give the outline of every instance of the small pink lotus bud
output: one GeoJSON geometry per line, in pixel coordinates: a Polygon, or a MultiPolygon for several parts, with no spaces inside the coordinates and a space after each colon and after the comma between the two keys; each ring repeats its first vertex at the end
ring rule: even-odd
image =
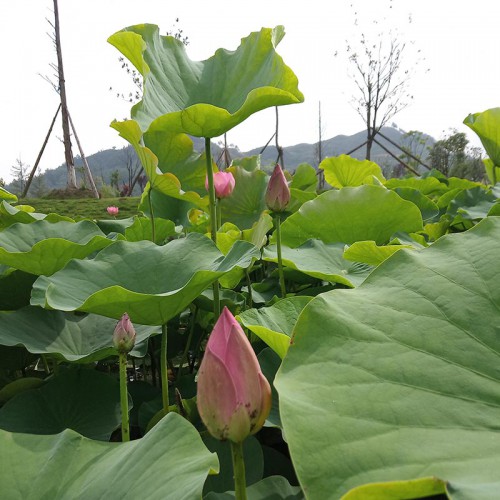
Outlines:
{"type": "Polygon", "coordinates": [[[225,307],[214,328],[208,341],[203,359],[198,373],[197,392],[197,405],[200,416],[211,435],[220,440],[229,439],[234,442],[241,442],[249,435],[261,429],[271,409],[271,389],[268,381],[262,373],[256,356],[241,327],[229,310],[225,307]]]}
{"type": "Polygon", "coordinates": [[[116,216],[119,212],[119,208],[115,206],[108,206],[107,209],[108,214],[114,216],[116,216]]]}
{"type": "Polygon", "coordinates": [[[276,165],[269,181],[265,197],[266,206],[272,211],[277,212],[283,212],[290,201],[290,190],[280,164],[276,164],[276,165]]]}
{"type": "Polygon", "coordinates": [[[130,352],[133,348],[135,344],[136,333],[131,321],[127,313],[123,313],[122,318],[118,321],[113,334],[113,343],[115,347],[118,351],[122,353],[126,353],[130,352]]]}
{"type": "MultiPolygon", "coordinates": [[[[235,180],[233,176],[230,172],[224,172],[220,171],[213,174],[215,193],[218,199],[225,198],[231,195],[235,186],[235,180]]],[[[205,186],[208,192],[208,177],[205,181],[205,186]]]]}

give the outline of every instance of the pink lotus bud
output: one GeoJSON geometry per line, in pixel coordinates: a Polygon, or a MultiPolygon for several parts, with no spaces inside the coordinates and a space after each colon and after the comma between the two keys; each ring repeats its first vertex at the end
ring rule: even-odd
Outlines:
{"type": "Polygon", "coordinates": [[[114,216],[116,216],[119,212],[119,208],[115,206],[108,206],[107,209],[108,214],[114,216]]]}
{"type": "MultiPolygon", "coordinates": [[[[235,186],[235,180],[233,176],[230,172],[217,172],[213,174],[216,197],[220,199],[225,198],[231,195],[235,186]]],[[[208,192],[208,177],[205,181],[205,186],[208,192]]]]}
{"type": "Polygon", "coordinates": [[[272,211],[277,212],[283,212],[290,201],[290,190],[280,164],[276,164],[276,165],[269,181],[265,197],[266,206],[272,211]]]}
{"type": "Polygon", "coordinates": [[[203,359],[198,373],[197,404],[199,413],[210,434],[220,440],[229,439],[234,442],[242,442],[248,435],[256,433],[263,425],[271,409],[271,389],[268,381],[262,373],[256,356],[241,327],[229,310],[225,307],[214,328],[208,341],[203,359]]]}
{"type": "Polygon", "coordinates": [[[122,318],[118,321],[113,334],[113,343],[115,347],[119,352],[123,353],[127,353],[131,351],[135,343],[136,333],[131,321],[127,313],[123,313],[122,318]]]}

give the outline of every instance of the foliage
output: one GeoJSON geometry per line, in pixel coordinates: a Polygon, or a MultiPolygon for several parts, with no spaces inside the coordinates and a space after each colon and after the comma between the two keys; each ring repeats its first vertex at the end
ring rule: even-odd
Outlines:
{"type": "MultiPolygon", "coordinates": [[[[112,125],[132,145],[149,180],[142,198],[33,200],[33,207],[0,188],[0,441],[4,453],[0,476],[3,491],[9,498],[142,497],[153,498],[241,498],[240,490],[232,491],[235,475],[252,500],[296,498],[393,499],[447,495],[452,499],[492,499],[498,490],[498,359],[500,188],[432,170],[421,176],[385,180],[378,164],[342,156],[324,159],[322,166],[332,187],[318,194],[314,167],[304,164],[282,178],[292,197],[278,218],[265,207],[265,196],[270,178],[257,155],[235,161],[226,169],[236,181],[232,193],[210,210],[205,184],[207,172],[216,168],[209,148],[198,154],[186,130],[204,132],[233,125],[264,105],[300,100],[295,78],[274,50],[283,31],[265,29],[249,35],[236,52],[220,51],[204,65],[206,71],[224,63],[229,70],[241,64],[259,74],[259,63],[251,54],[262,56],[262,84],[283,74],[291,88],[241,89],[242,80],[227,85],[241,107],[229,110],[196,102],[186,108],[158,109],[176,100],[170,95],[157,101],[147,86],[163,91],[172,79],[193,96],[207,88],[173,70],[160,73],[151,54],[198,69],[175,39],[156,38],[156,27],[144,25],[119,33],[116,41],[146,73],[145,96],[130,120],[112,125]],[[197,378],[206,350],[221,354],[207,342],[223,306],[237,319],[221,332],[225,340],[238,327],[254,372],[269,380],[273,401],[264,426],[243,444],[244,459],[232,462],[227,442],[213,442],[197,410],[197,378]],[[118,353],[113,338],[117,320],[128,314],[137,337],[130,354],[118,353]],[[116,219],[106,215],[110,204],[120,208],[116,219]],[[179,117],[195,119],[179,131],[179,117]],[[245,483],[239,472],[245,462],[248,470],[245,483]]],[[[470,118],[488,145],[491,165],[495,165],[497,113],[470,118]]],[[[220,361],[211,367],[214,382],[205,390],[218,392],[220,361]]],[[[239,380],[239,364],[223,353],[232,377],[239,380]]],[[[460,152],[463,141],[453,143],[460,152]]]]}

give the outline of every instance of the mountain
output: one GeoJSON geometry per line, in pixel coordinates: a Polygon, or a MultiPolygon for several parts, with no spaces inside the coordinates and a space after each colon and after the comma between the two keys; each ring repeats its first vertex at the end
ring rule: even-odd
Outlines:
{"type": "MultiPolygon", "coordinates": [[[[129,175],[127,165],[131,171],[136,171],[139,164],[133,148],[129,146],[121,149],[107,149],[88,156],[87,160],[98,188],[104,185],[110,185],[113,173],[115,177],[118,171],[118,185],[128,184],[129,175]]],[[[284,161],[286,169],[293,172],[297,166],[303,163],[308,163],[317,168],[318,164],[318,144],[301,143],[283,148],[284,161]]],[[[340,135],[322,141],[322,158],[349,153],[366,141],[366,131],[361,131],[353,135],[340,135]]],[[[43,175],[43,183],[46,190],[65,188],[66,182],[66,166],[64,164],[54,169],[47,169],[43,175]]],[[[383,168],[391,170],[398,163],[384,149],[377,144],[373,144],[371,158],[383,168]]],[[[275,145],[270,145],[261,153],[261,165],[269,171],[277,160],[278,154],[275,145]]],[[[387,137],[397,144],[403,144],[405,131],[391,127],[384,127],[381,131],[383,135],[387,137]]],[[[237,158],[258,155],[263,147],[244,152],[235,147],[228,150],[232,159],[237,158]]],[[[401,154],[399,150],[383,138],[379,136],[378,140],[390,151],[397,156],[401,154]]],[[[192,137],[195,151],[204,151],[204,139],[192,137]]],[[[364,159],[366,150],[364,146],[351,153],[352,158],[364,159]]],[[[75,162],[78,178],[82,178],[82,159],[76,155],[75,162]]],[[[212,144],[212,153],[215,160],[220,157],[222,150],[219,144],[212,144]]],[[[432,137],[424,135],[430,146],[435,142],[432,137]]],[[[13,183],[5,188],[15,187],[13,183]]]]}

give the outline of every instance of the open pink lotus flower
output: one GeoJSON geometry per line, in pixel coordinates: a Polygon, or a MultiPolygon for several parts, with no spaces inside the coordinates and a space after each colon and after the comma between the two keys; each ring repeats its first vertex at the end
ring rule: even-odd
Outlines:
{"type": "MultiPolygon", "coordinates": [[[[213,174],[215,193],[218,199],[225,198],[231,195],[235,186],[235,180],[233,176],[230,172],[216,172],[213,174]]],[[[205,186],[208,192],[208,177],[205,181],[205,186]]]]}
{"type": "Polygon", "coordinates": [[[225,307],[210,336],[198,374],[197,403],[199,413],[210,434],[220,440],[228,439],[237,443],[242,442],[248,435],[256,433],[263,425],[271,409],[271,389],[269,383],[263,374],[255,354],[241,327],[229,310],[225,307]]]}
{"type": "Polygon", "coordinates": [[[275,212],[283,212],[288,204],[291,196],[289,187],[281,167],[278,163],[276,165],[269,181],[267,190],[265,196],[265,201],[268,208],[275,212]]]}
{"type": "Polygon", "coordinates": [[[133,348],[135,344],[136,333],[132,323],[127,313],[123,313],[122,318],[118,321],[113,334],[113,343],[115,347],[119,352],[126,353],[130,352],[133,348]]]}
{"type": "Polygon", "coordinates": [[[116,216],[119,212],[119,208],[115,206],[108,206],[107,209],[108,214],[114,216],[116,216]]]}

